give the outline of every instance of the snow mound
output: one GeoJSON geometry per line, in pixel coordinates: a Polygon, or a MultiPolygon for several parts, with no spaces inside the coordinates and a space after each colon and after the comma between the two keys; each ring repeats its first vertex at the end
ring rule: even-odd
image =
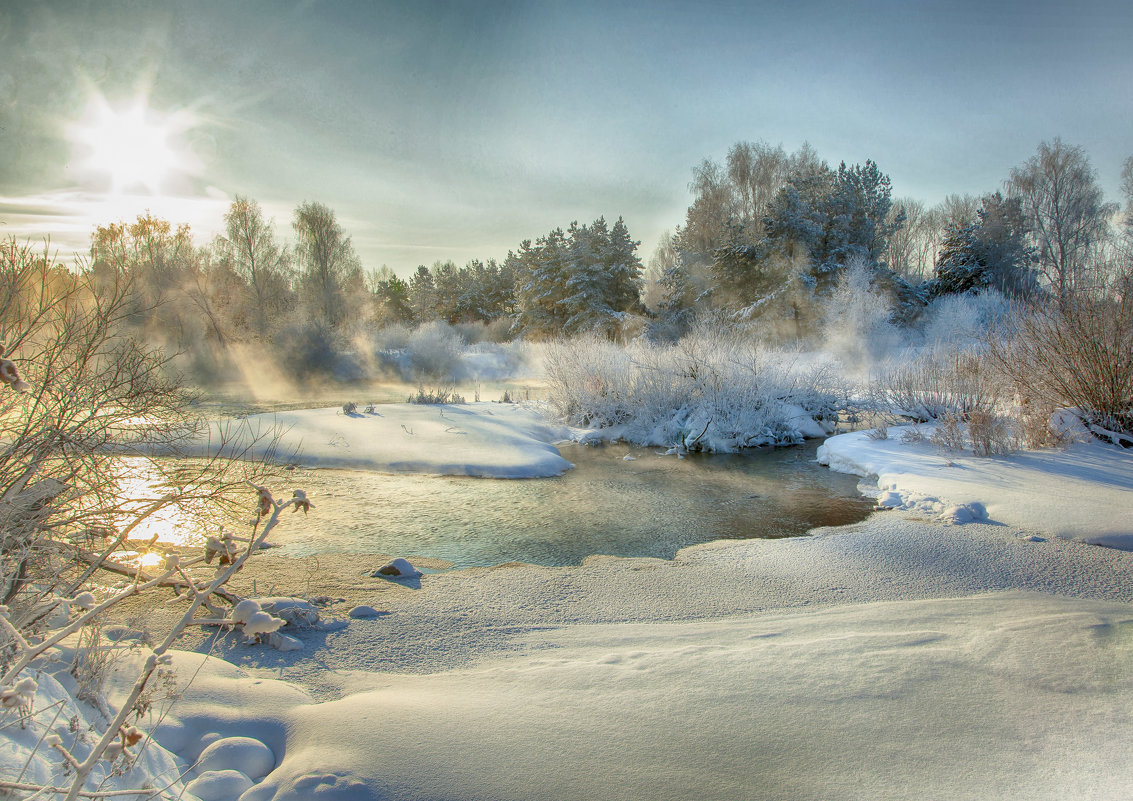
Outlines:
{"type": "Polygon", "coordinates": [[[423,574],[415,568],[408,560],[399,557],[392,560],[375,571],[371,575],[375,577],[408,578],[414,578],[419,577],[423,574]]]}
{"type": "Polygon", "coordinates": [[[250,416],[241,420],[213,421],[190,449],[200,455],[213,453],[224,442],[224,452],[247,458],[270,456],[278,461],[296,459],[304,465],[380,471],[510,478],[558,476],[573,466],[560,455],[553,444],[571,438],[571,429],[549,421],[538,403],[504,404],[484,402],[452,405],[382,404],[380,414],[345,415],[340,407],[301,410],[250,416]]]}
{"type": "Polygon", "coordinates": [[[237,736],[216,740],[206,747],[199,757],[198,768],[201,774],[212,771],[238,770],[251,779],[256,780],[263,778],[275,767],[275,757],[271,749],[261,741],[251,737],[237,736]]]}
{"type": "Polygon", "coordinates": [[[202,801],[236,801],[241,795],[254,786],[252,780],[239,770],[231,769],[224,769],[204,772],[185,786],[187,792],[198,797],[202,801]]]}
{"type": "Polygon", "coordinates": [[[361,605],[351,608],[347,613],[350,618],[355,619],[371,619],[378,618],[381,614],[378,610],[371,606],[365,605],[361,605]]]}

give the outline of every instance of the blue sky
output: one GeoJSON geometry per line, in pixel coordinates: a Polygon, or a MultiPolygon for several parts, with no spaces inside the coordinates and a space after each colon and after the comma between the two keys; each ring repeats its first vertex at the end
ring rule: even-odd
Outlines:
{"type": "Polygon", "coordinates": [[[94,224],[130,218],[145,209],[191,225],[202,243],[220,229],[223,210],[236,192],[258,200],[288,239],[291,211],[303,200],[319,200],[335,210],[368,268],[388,265],[402,275],[438,259],[502,258],[510,247],[572,221],[623,216],[647,259],[661,233],[682,223],[692,167],[704,158],[721,159],[736,140],[763,140],[793,150],[807,140],[832,164],[873,159],[893,180],[894,194],[936,203],[948,194],[990,192],[1043,141],[1059,137],[1086,150],[1108,195],[1115,200],[1121,163],[1133,150],[1133,3],[1087,0],[1073,7],[1049,2],[706,2],[702,3],[462,2],[91,2],[11,2],[0,8],[0,232],[22,237],[49,234],[60,254],[85,247],[94,224]],[[143,97],[149,118],[167,124],[179,164],[158,186],[114,192],[74,144],[95,96],[116,109],[143,97]]]}

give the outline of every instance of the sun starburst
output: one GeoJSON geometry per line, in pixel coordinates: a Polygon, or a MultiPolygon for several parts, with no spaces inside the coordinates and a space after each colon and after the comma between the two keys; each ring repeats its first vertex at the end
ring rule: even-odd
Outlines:
{"type": "Polygon", "coordinates": [[[108,180],[113,193],[142,190],[152,194],[159,194],[165,182],[177,174],[189,172],[192,165],[188,152],[178,146],[177,138],[187,130],[191,122],[184,114],[162,115],[152,109],[144,98],[136,98],[130,105],[115,107],[100,96],[94,98],[83,117],[71,127],[70,136],[76,147],[79,168],[108,180]]]}

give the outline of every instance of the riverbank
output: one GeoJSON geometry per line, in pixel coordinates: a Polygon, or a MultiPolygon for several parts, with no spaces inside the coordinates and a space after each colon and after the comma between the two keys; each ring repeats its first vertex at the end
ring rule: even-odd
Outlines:
{"type": "MultiPolygon", "coordinates": [[[[1124,798],[1131,784],[1125,772],[1133,723],[1133,554],[990,524],[950,525],[901,511],[879,512],[860,525],[818,530],[806,538],[712,543],[682,550],[674,560],[593,558],[579,566],[550,568],[516,564],[431,574],[409,582],[361,576],[377,565],[345,555],[321,559],[314,585],[344,589],[323,611],[323,625],[291,631],[305,646],[285,654],[223,636],[209,647],[225,661],[178,657],[198,675],[164,722],[167,740],[188,760],[216,735],[275,738],[284,752],[279,766],[243,800],[313,798],[544,798],[707,799],[1124,798]],[[376,617],[352,620],[344,612],[357,602],[374,606],[376,617]]],[[[302,591],[310,580],[311,565],[268,553],[255,557],[239,581],[272,582],[274,592],[302,591]]]]}
{"type": "MultiPolygon", "coordinates": [[[[804,538],[712,542],[683,549],[672,560],[592,556],[578,566],[550,567],[515,563],[456,571],[418,560],[423,576],[395,580],[372,574],[389,555],[328,554],[292,559],[270,550],[255,555],[231,585],[241,595],[309,597],[320,607],[320,623],[286,630],[303,647],[285,652],[250,643],[215,628],[194,629],[173,659],[179,683],[174,704],[156,703],[143,723],[188,768],[217,739],[246,737],[271,749],[273,765],[238,801],[321,799],[775,799],[1125,799],[1133,786],[1128,770],[1133,731],[1133,553],[1085,543],[1090,532],[1020,526],[1003,517],[1020,503],[998,504],[1009,489],[1032,512],[1061,506],[1058,468],[1075,473],[1075,510],[1122,508],[1129,453],[1088,443],[1089,453],[1050,451],[968,463],[958,455],[937,466],[933,452],[895,439],[878,452],[867,438],[849,435],[826,442],[841,469],[872,474],[869,458],[904,459],[902,471],[879,470],[878,511],[856,525],[816,529],[804,538]],[[922,483],[944,474],[984,478],[924,492],[922,483]],[[1048,479],[1028,486],[1009,478],[1021,462],[1048,479]]],[[[175,607],[135,610],[138,627],[177,612],[175,607]]],[[[124,669],[120,688],[135,675],[124,669]]]]}

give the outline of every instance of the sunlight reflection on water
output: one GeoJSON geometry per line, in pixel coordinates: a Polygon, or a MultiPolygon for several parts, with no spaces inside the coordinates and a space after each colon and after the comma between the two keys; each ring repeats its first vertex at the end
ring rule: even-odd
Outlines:
{"type": "Polygon", "coordinates": [[[575,565],[591,554],[671,558],[681,547],[721,539],[766,538],[801,535],[816,526],[849,524],[864,519],[873,504],[857,492],[857,478],[829,471],[813,462],[817,443],[792,448],[757,451],[741,455],[694,455],[684,459],[658,456],[653,450],[614,445],[604,447],[564,446],[560,451],[577,466],[558,478],[512,480],[389,474],[323,469],[296,469],[287,475],[291,486],[304,488],[316,506],[306,519],[290,516],[273,539],[287,555],[304,556],[332,551],[423,556],[451,561],[458,567],[483,566],[518,560],[546,565],[575,565]],[[637,460],[622,459],[631,452],[637,460]]]}

